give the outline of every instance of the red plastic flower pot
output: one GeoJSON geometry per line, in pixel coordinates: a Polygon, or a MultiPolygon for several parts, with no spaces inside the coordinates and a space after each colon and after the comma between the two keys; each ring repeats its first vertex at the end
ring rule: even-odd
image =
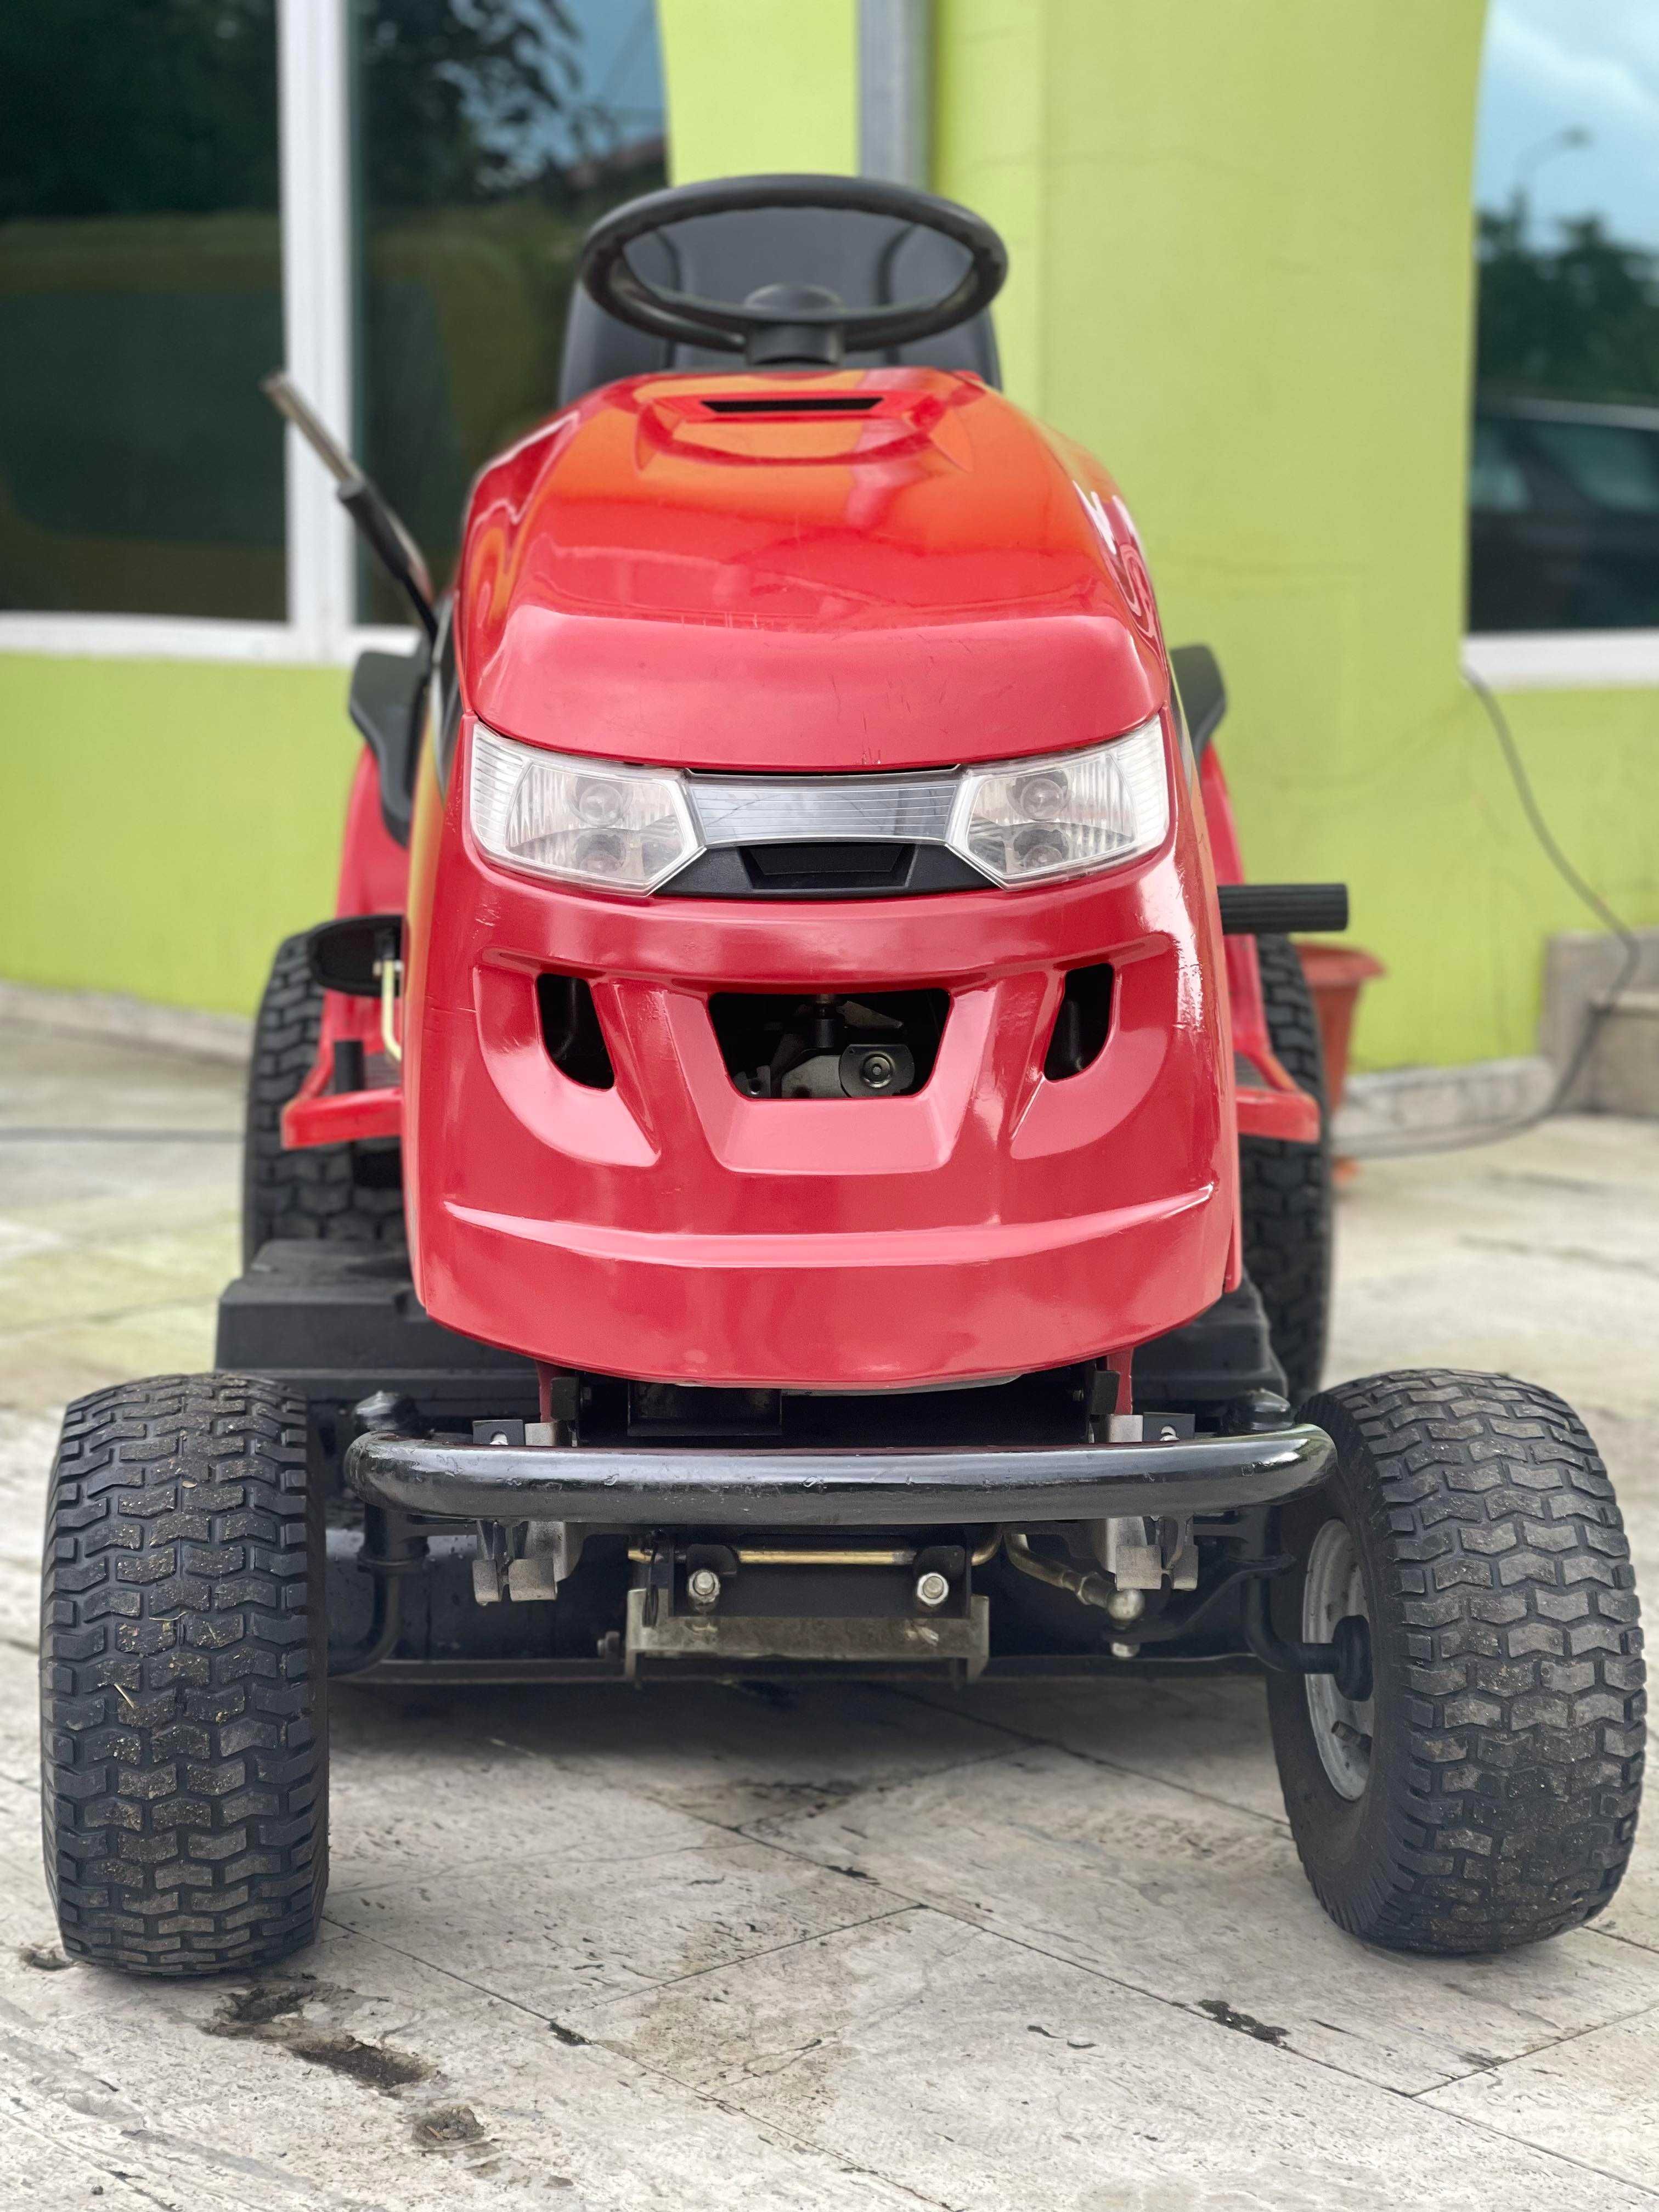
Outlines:
{"type": "Polygon", "coordinates": [[[1299,940],[1296,946],[1315,1004],[1322,1036],[1329,1109],[1334,1113],[1343,1099],[1352,1026],[1360,991],[1366,981],[1385,976],[1388,971],[1382,963],[1360,948],[1299,940]]]}

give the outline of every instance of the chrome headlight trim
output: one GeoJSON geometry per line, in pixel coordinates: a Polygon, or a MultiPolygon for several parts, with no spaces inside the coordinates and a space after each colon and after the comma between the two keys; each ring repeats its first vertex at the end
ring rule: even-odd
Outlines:
{"type": "Polygon", "coordinates": [[[959,771],[949,769],[890,775],[821,776],[687,775],[685,787],[704,845],[714,848],[803,842],[880,842],[945,844],[961,781],[959,771]]]}

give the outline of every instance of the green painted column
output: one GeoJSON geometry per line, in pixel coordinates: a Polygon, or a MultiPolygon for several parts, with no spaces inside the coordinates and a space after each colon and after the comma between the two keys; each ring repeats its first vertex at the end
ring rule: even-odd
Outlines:
{"type": "Polygon", "coordinates": [[[671,172],[677,183],[725,174],[784,172],[855,173],[857,168],[856,0],[658,0],[667,100],[671,172]]]}
{"type": "MultiPolygon", "coordinates": [[[[1232,699],[1223,744],[1253,871],[1262,877],[1346,877],[1353,886],[1354,940],[1378,951],[1393,972],[1370,993],[1358,1040],[1363,1061],[1461,1060],[1532,1049],[1545,936],[1587,921],[1528,832],[1489,723],[1459,677],[1472,283],[1470,180],[1483,11],[1480,0],[938,0],[937,187],[986,211],[1009,238],[1014,271],[998,316],[1012,394],[1099,453],[1118,477],[1145,539],[1172,641],[1204,639],[1218,652],[1232,699]]],[[[1651,839],[1659,702],[1651,692],[1526,694],[1510,710],[1545,810],[1583,868],[1636,921],[1659,921],[1659,866],[1651,839]]]]}

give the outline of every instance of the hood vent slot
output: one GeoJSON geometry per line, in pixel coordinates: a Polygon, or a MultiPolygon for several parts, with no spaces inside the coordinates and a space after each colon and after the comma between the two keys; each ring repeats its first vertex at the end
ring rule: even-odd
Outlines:
{"type": "Polygon", "coordinates": [[[868,414],[881,404],[881,395],[827,394],[780,394],[750,398],[706,398],[702,404],[711,414],[725,416],[745,416],[788,415],[843,416],[868,414]]]}

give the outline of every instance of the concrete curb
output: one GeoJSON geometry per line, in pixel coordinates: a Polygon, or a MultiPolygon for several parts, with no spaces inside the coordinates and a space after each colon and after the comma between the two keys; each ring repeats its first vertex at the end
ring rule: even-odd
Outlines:
{"type": "Polygon", "coordinates": [[[1413,1139],[1422,1139],[1425,1150],[1461,1133],[1483,1130],[1534,1114],[1548,1101],[1557,1078],[1552,1062],[1538,1055],[1480,1061],[1452,1067],[1423,1066],[1350,1076],[1333,1126],[1333,1144],[1339,1154],[1357,1158],[1409,1150],[1413,1139]]]}
{"type": "Polygon", "coordinates": [[[251,1050],[253,1022],[246,1017],[155,1005],[121,994],[55,991],[0,979],[0,1021],[156,1048],[225,1063],[246,1065],[251,1050]]]}
{"type": "MultiPolygon", "coordinates": [[[[1659,995],[1659,928],[1633,930],[1638,957],[1626,992],[1601,1027],[1565,1104],[1574,1111],[1607,1111],[1651,1119],[1659,1115],[1659,1055],[1655,1045],[1656,997],[1659,995]]],[[[1563,933],[1552,938],[1547,947],[1540,1048],[1559,1066],[1564,1066],[1579,1047],[1594,1012],[1604,1010],[1626,963],[1626,945],[1605,933],[1563,933]]]]}

